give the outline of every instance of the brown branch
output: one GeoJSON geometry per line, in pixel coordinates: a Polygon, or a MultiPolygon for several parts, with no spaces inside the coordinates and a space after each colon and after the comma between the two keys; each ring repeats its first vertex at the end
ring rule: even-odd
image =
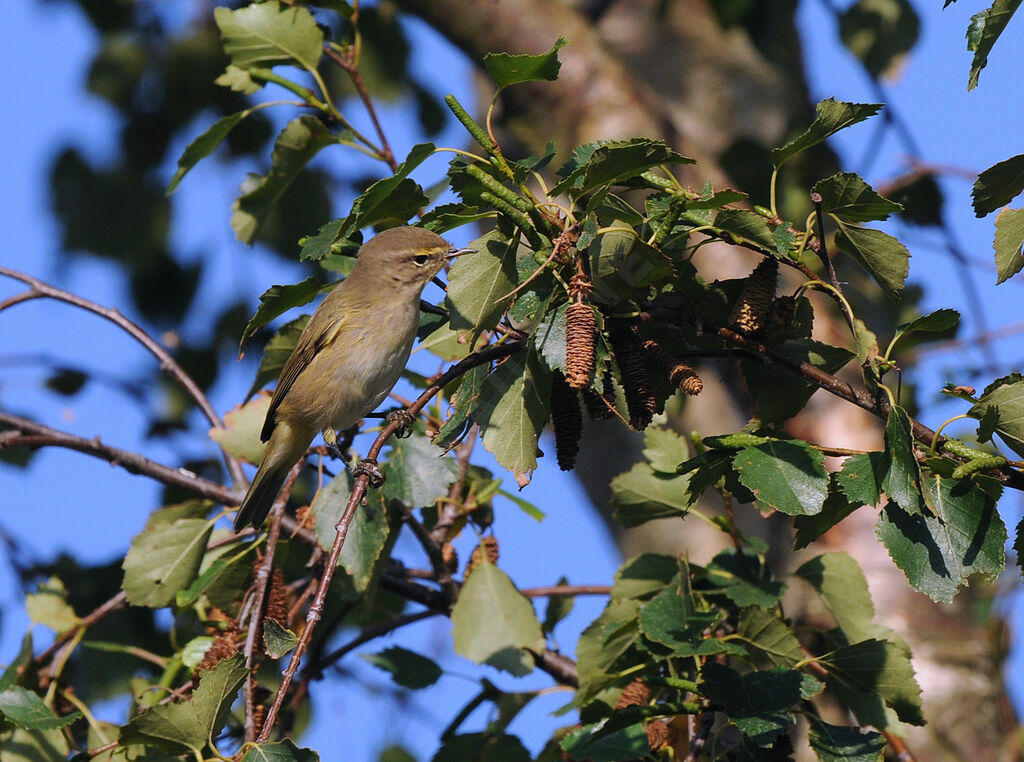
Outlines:
{"type": "Polygon", "coordinates": [[[387,634],[407,625],[443,614],[443,611],[429,610],[398,616],[391,619],[376,623],[363,628],[358,636],[344,645],[325,655],[314,665],[306,667],[314,679],[320,677],[324,669],[356,648],[372,640],[387,634]]]}
{"type": "MultiPolygon", "coordinates": [[[[313,601],[307,614],[306,625],[288,663],[258,739],[258,743],[266,743],[274,726],[283,701],[303,655],[308,647],[314,630],[322,615],[326,595],[356,508],[363,499],[369,485],[369,474],[361,473],[355,478],[349,500],[343,513],[336,525],[336,536],[329,555],[325,563],[324,572],[313,601]]],[[[472,368],[512,354],[522,348],[523,343],[518,341],[509,341],[489,346],[465,358],[437,378],[417,399],[407,410],[409,415],[416,416],[444,386],[472,368]]],[[[381,431],[369,449],[365,461],[375,462],[388,439],[403,426],[399,417],[395,416],[381,431]]]]}
{"type": "Polygon", "coordinates": [[[527,597],[572,597],[584,595],[610,595],[612,587],[608,585],[555,585],[542,587],[524,588],[518,592],[527,597]]]}
{"type": "MultiPolygon", "coordinates": [[[[115,324],[137,341],[159,361],[161,368],[183,387],[213,426],[222,427],[223,423],[201,389],[164,348],[138,325],[124,316],[115,308],[106,308],[84,298],[50,285],[34,277],[0,265],[0,274],[20,281],[29,286],[29,290],[0,302],[0,311],[16,304],[35,298],[51,298],[93,313],[115,324]]],[[[239,461],[226,451],[222,450],[229,472],[236,483],[247,483],[239,461]]]]}
{"type": "Polygon", "coordinates": [[[59,635],[52,644],[34,658],[35,664],[42,664],[51,657],[60,648],[66,643],[71,640],[81,631],[91,626],[113,612],[124,608],[127,604],[125,591],[120,591],[84,617],[73,627],[59,635]]]}
{"type": "Polygon", "coordinates": [[[339,53],[330,43],[323,45],[323,51],[327,57],[333,61],[348,74],[370,118],[381,143],[379,151],[380,158],[387,163],[393,173],[398,171],[398,164],[380,122],[371,98],[353,56],[339,53]]]}
{"type": "Polygon", "coordinates": [[[454,603],[459,591],[459,585],[452,577],[451,570],[443,557],[441,547],[407,506],[396,498],[391,502],[392,507],[398,511],[427,555],[433,570],[433,577],[441,586],[449,600],[454,603]]]}

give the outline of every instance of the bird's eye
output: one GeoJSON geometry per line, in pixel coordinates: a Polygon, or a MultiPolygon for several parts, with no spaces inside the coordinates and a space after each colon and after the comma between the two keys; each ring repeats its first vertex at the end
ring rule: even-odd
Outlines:
{"type": "Polygon", "coordinates": [[[428,262],[429,258],[429,254],[417,254],[413,256],[413,262],[418,266],[423,266],[428,262]]]}

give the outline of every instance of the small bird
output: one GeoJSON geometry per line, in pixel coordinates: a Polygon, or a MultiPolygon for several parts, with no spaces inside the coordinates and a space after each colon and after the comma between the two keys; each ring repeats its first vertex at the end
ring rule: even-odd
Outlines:
{"type": "Polygon", "coordinates": [[[424,286],[438,273],[447,259],[460,253],[438,235],[422,228],[399,227],[382,231],[360,248],[353,270],[321,303],[305,327],[281,373],[261,433],[261,441],[269,442],[256,474],[238,510],[233,526],[236,532],[248,525],[259,528],[268,514],[291,468],[303,455],[319,431],[333,444],[335,431],[347,429],[380,405],[398,380],[408,361],[419,321],[419,299],[424,286]]]}

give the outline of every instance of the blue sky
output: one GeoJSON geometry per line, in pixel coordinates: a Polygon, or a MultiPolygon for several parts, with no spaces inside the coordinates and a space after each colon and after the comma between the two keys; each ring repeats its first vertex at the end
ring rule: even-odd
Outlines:
{"type": "MultiPolygon", "coordinates": [[[[0,227],[5,233],[0,261],[110,306],[129,303],[117,273],[99,259],[58,259],[58,231],[48,210],[46,178],[55,147],[70,140],[100,161],[116,150],[116,127],[106,106],[82,93],[81,80],[95,43],[74,7],[66,3],[14,3],[5,16],[10,60],[22,62],[18,74],[9,74],[0,86],[10,116],[0,124],[0,227]]],[[[924,162],[976,171],[1024,150],[1019,131],[1022,114],[1013,35],[1018,19],[993,54],[976,91],[965,91],[970,59],[963,40],[968,17],[983,4],[963,0],[941,13],[935,1],[917,3],[923,16],[922,38],[895,82],[885,84],[891,104],[910,122],[924,162]]],[[[42,352],[72,365],[135,377],[149,373],[154,360],[106,322],[67,307],[37,300],[0,314],[0,409],[31,414],[48,424],[174,463],[181,450],[143,439],[147,411],[134,408],[112,389],[94,383],[70,401],[41,389],[42,368],[22,361],[42,352]]],[[[68,549],[87,562],[107,561],[120,555],[156,500],[157,489],[145,480],[72,452],[53,449],[39,453],[26,473],[0,465],[0,526],[31,552],[47,557],[56,549],[68,549]]],[[[607,583],[618,563],[615,548],[590,513],[575,482],[545,462],[524,497],[541,504],[549,516],[541,525],[510,507],[501,512],[502,565],[521,587],[551,584],[563,573],[574,583],[607,583]]],[[[385,727],[425,758],[436,748],[436,731],[476,689],[474,665],[449,658],[453,671],[427,699],[414,696],[405,708],[382,695],[351,703],[345,680],[319,690],[317,720],[307,740],[315,748],[343,737],[349,760],[371,760],[383,738],[360,732],[370,725],[385,727]]],[[[211,207],[209,197],[226,198],[242,180],[242,169],[206,161],[188,179],[173,203],[188,223],[175,230],[176,244],[196,257],[219,252],[200,289],[201,298],[220,298],[227,289],[253,302],[269,284],[300,280],[301,270],[270,257],[256,256],[232,239],[226,207],[211,207]]],[[[969,273],[983,299],[990,328],[1018,321],[1022,279],[996,287],[992,255],[993,217],[977,221],[969,204],[970,182],[952,176],[942,180],[950,221],[974,266],[969,273]]],[[[858,65],[839,45],[832,18],[821,1],[805,0],[799,8],[813,95],[862,102],[876,99],[858,65]]],[[[963,274],[943,251],[934,232],[894,229],[911,246],[911,279],[926,286],[925,309],[964,305],[963,274]]],[[[26,623],[15,578],[0,564],[0,664],[13,655],[26,623]]],[[[437,86],[472,103],[467,62],[447,52],[429,29],[414,27],[419,56],[450,55],[450,80],[437,86]]],[[[435,656],[450,655],[449,622],[435,618],[371,649],[397,642],[435,656]]],[[[979,357],[972,354],[929,361],[921,375],[922,403],[935,403],[937,388],[979,357]]],[[[510,730],[525,733],[534,752],[542,729],[563,724],[546,716],[568,698],[558,693],[540,698],[510,730]]],[[[250,382],[251,368],[240,364],[225,371],[212,394],[215,407],[223,412],[235,404],[250,382]]],[[[906,166],[906,148],[889,137],[866,179],[879,186],[906,166]]],[[[841,135],[834,144],[854,171],[874,127],[864,124],[841,135]]],[[[601,601],[582,599],[560,633],[567,644],[600,609],[601,601]]],[[[402,114],[385,109],[389,132],[399,154],[417,139],[401,129],[402,114]]],[[[374,686],[387,687],[387,679],[358,659],[349,659],[344,666],[374,686]]],[[[962,410],[947,402],[927,405],[923,419],[933,427],[962,410]]],[[[494,673],[486,675],[508,689],[543,688],[550,682],[540,677],[518,682],[494,673]]],[[[1024,358],[1018,337],[997,345],[999,359],[1012,364],[1024,358]]],[[[1021,509],[1015,495],[1002,503],[1005,520],[1012,527],[1021,509]]],[[[450,130],[436,142],[461,145],[462,137],[450,130]]],[[[0,281],[0,299],[16,291],[16,285],[0,281]]],[[[978,324],[967,316],[961,336],[972,335],[978,324]]],[[[185,327],[185,332],[206,330],[201,320],[185,327]]],[[[427,164],[424,176],[441,171],[427,164]]],[[[115,707],[105,719],[119,720],[115,707]]]]}

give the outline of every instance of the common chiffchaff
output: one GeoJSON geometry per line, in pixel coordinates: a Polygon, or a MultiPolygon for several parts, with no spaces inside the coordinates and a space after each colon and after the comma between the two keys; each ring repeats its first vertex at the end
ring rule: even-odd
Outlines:
{"type": "Polygon", "coordinates": [[[236,532],[250,524],[258,529],[267,516],[291,467],[300,459],[317,433],[323,431],[330,440],[334,431],[348,429],[383,401],[399,378],[409,358],[419,320],[419,298],[424,287],[456,251],[438,235],[422,228],[400,227],[383,231],[360,248],[353,271],[321,302],[301,334],[280,375],[260,437],[269,442],[257,472],[236,514],[234,525],[236,532]]]}

